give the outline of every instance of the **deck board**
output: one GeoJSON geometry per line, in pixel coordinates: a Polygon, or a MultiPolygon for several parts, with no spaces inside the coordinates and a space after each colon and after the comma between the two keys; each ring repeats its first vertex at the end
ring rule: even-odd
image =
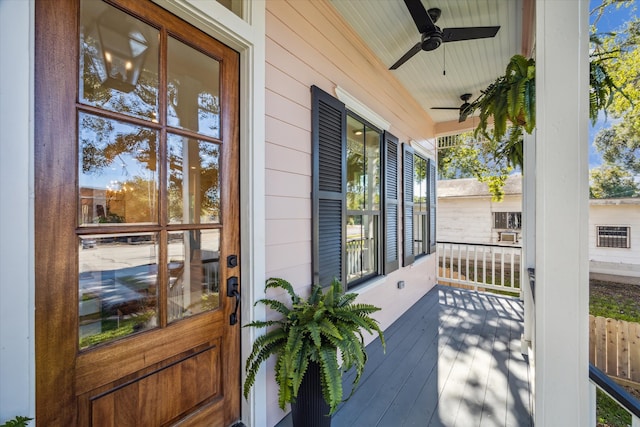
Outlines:
{"type": "MultiPolygon", "coordinates": [[[[532,426],[531,410],[532,406],[529,365],[520,351],[520,338],[523,326],[523,304],[517,299],[447,287],[437,286],[415,304],[384,332],[388,350],[383,354],[380,342],[376,338],[368,347],[369,360],[357,390],[348,402],[342,404],[333,417],[332,426],[379,427],[414,426],[477,427],[509,427],[532,426]]],[[[354,373],[347,373],[345,377],[345,393],[349,392],[354,373]]],[[[292,426],[288,415],[276,427],[292,426]]]]}

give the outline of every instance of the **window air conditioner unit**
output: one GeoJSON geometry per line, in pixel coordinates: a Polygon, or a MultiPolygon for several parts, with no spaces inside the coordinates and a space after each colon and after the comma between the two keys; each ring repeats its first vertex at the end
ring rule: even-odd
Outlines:
{"type": "Polygon", "coordinates": [[[517,242],[517,233],[513,232],[500,232],[500,241],[503,242],[510,242],[514,243],[517,242]]]}

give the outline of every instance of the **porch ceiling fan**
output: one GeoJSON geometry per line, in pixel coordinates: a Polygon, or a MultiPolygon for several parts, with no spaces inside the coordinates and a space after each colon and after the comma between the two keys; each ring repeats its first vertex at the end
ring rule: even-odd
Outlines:
{"type": "Polygon", "coordinates": [[[467,93],[460,95],[460,98],[464,103],[458,107],[433,107],[430,109],[441,110],[459,110],[459,122],[465,121],[470,111],[467,111],[471,105],[468,101],[471,99],[472,95],[473,94],[467,93]]]}
{"type": "Polygon", "coordinates": [[[420,0],[404,0],[405,3],[421,36],[421,40],[417,43],[389,68],[395,70],[415,55],[422,50],[427,51],[431,51],[436,49],[443,43],[461,41],[494,37],[501,26],[471,27],[441,28],[435,25],[441,14],[440,8],[430,8],[427,11],[420,0]]]}

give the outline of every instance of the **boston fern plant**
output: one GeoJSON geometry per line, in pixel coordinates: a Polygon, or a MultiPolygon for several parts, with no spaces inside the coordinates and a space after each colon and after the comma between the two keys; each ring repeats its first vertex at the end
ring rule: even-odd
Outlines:
{"type": "Polygon", "coordinates": [[[386,343],[377,321],[369,315],[381,309],[369,304],[354,304],[357,294],[349,293],[345,294],[339,281],[334,280],[324,294],[321,287],[314,286],[308,299],[303,299],[296,294],[291,284],[284,279],[272,278],[267,280],[265,289],[280,288],[287,292],[291,300],[290,306],[273,299],[261,299],[255,303],[261,303],[281,314],[282,318],[278,320],[256,321],[249,323],[244,327],[268,328],[268,332],[256,339],[246,363],[247,377],[244,386],[244,396],[247,398],[261,364],[272,355],[276,356],[275,376],[279,389],[279,406],[284,410],[286,403],[294,403],[303,379],[311,361],[317,363],[320,369],[323,398],[330,407],[330,414],[334,413],[343,397],[342,374],[354,366],[356,374],[353,384],[352,393],[359,381],[367,359],[362,330],[372,333],[377,332],[384,348],[386,343]]]}
{"type": "MultiPolygon", "coordinates": [[[[481,91],[481,95],[463,111],[462,118],[465,119],[478,110],[479,121],[475,132],[484,136],[489,140],[500,142],[496,154],[507,158],[512,165],[522,167],[523,161],[522,132],[531,134],[536,124],[535,59],[514,54],[507,65],[504,75],[500,76],[485,89],[481,91]],[[494,121],[490,127],[490,120],[494,121]]],[[[614,82],[608,71],[608,63],[616,57],[610,52],[603,51],[602,44],[597,37],[591,36],[591,44],[596,47],[590,55],[590,75],[589,116],[594,125],[600,111],[606,112],[607,107],[611,104],[616,93],[628,99],[628,97],[614,82]]]]}

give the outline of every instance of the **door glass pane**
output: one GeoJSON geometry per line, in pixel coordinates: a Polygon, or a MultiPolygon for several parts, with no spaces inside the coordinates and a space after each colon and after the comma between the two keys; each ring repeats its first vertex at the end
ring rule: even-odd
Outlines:
{"type": "Polygon", "coordinates": [[[158,188],[157,165],[157,132],[151,129],[124,123],[92,115],[81,113],[79,117],[79,224],[86,227],[93,224],[128,223],[157,223],[157,194],[158,188]]]}
{"type": "Polygon", "coordinates": [[[425,159],[414,155],[414,212],[426,212],[427,208],[427,178],[426,174],[427,170],[427,163],[425,159]]]}
{"type": "Polygon", "coordinates": [[[84,349],[153,328],[157,326],[157,233],[137,233],[135,234],[91,235],[79,237],[79,265],[79,347],[84,349]]]}
{"type": "Polygon", "coordinates": [[[158,115],[158,54],[159,34],[158,30],[103,2],[95,1],[83,1],[81,6],[79,100],[83,103],[137,117],[157,121],[158,115]]]}
{"type": "Polygon", "coordinates": [[[167,310],[169,322],[177,320],[219,307],[219,268],[220,230],[192,230],[169,233],[168,248],[169,261],[168,304],[167,310]]]}
{"type": "Polygon", "coordinates": [[[365,208],[365,190],[366,176],[364,171],[365,167],[365,146],[364,142],[365,136],[365,125],[351,116],[347,116],[347,126],[348,130],[347,137],[347,149],[346,153],[347,159],[347,210],[361,210],[365,208]]]}
{"type": "Polygon", "coordinates": [[[370,128],[366,127],[365,131],[366,139],[366,146],[365,150],[366,156],[365,172],[366,176],[366,200],[365,205],[367,210],[380,210],[380,190],[381,186],[380,177],[381,164],[380,159],[380,152],[381,134],[370,128]]]}
{"type": "Polygon", "coordinates": [[[204,54],[170,37],[168,41],[168,70],[167,94],[168,98],[167,113],[167,121],[168,125],[194,131],[211,137],[220,138],[219,62],[204,54]]]}
{"type": "Polygon", "coordinates": [[[220,193],[219,160],[220,148],[218,144],[206,142],[170,134],[168,138],[168,177],[169,223],[220,223],[220,193]]]}

